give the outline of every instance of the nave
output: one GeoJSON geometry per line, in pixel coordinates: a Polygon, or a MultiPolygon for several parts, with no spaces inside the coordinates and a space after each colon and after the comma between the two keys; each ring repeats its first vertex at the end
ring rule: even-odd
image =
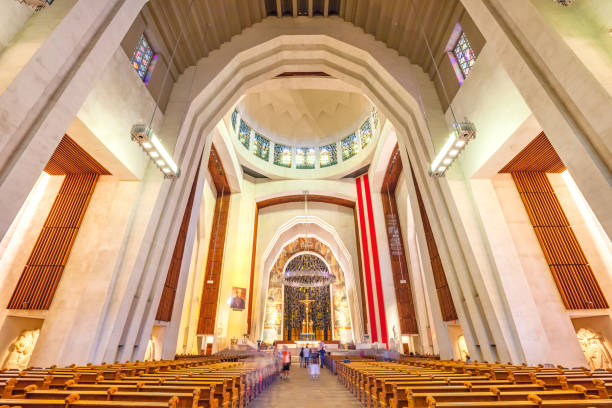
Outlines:
{"type": "Polygon", "coordinates": [[[253,408],[266,408],[270,407],[289,408],[333,408],[337,407],[358,408],[362,405],[338,382],[337,377],[326,368],[321,368],[320,377],[314,381],[309,374],[308,368],[300,367],[299,362],[292,362],[289,380],[278,380],[248,407],[253,408]]]}
{"type": "Polygon", "coordinates": [[[606,404],[612,355],[612,0],[0,0],[0,384],[6,405],[30,406],[44,396],[53,405],[205,406],[227,408],[293,405],[376,407],[452,404],[549,404],[548,398],[606,404]],[[314,382],[294,363],[290,380],[282,380],[278,351],[329,354],[329,368],[314,382]]]}

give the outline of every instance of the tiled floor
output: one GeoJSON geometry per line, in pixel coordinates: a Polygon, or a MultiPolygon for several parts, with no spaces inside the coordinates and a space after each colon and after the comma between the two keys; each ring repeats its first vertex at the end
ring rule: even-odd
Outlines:
{"type": "Polygon", "coordinates": [[[319,380],[311,380],[306,368],[300,368],[299,364],[293,363],[291,367],[289,380],[277,379],[274,384],[249,405],[248,408],[282,408],[286,407],[295,408],[329,408],[334,407],[349,408],[357,408],[362,407],[349,391],[348,391],[338,382],[336,377],[326,368],[322,368],[319,380]]]}

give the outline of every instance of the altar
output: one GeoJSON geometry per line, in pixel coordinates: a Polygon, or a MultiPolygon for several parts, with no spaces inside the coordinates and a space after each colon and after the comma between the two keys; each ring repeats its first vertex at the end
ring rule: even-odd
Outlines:
{"type": "Polygon", "coordinates": [[[285,286],[285,296],[284,331],[283,341],[293,341],[311,345],[316,342],[321,341],[332,340],[330,304],[330,292],[329,287],[299,288],[285,286]]]}

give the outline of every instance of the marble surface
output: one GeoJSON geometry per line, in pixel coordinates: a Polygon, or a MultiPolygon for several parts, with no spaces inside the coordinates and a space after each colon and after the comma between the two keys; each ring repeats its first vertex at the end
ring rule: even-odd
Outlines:
{"type": "Polygon", "coordinates": [[[300,368],[299,363],[294,362],[290,368],[290,380],[281,380],[280,378],[268,389],[255,400],[249,404],[249,408],[256,408],[271,407],[280,408],[284,407],[299,408],[308,408],[315,407],[320,408],[331,407],[356,408],[361,407],[359,403],[350,392],[339,383],[334,375],[326,368],[321,369],[321,374],[318,380],[311,380],[307,368],[300,368]]]}

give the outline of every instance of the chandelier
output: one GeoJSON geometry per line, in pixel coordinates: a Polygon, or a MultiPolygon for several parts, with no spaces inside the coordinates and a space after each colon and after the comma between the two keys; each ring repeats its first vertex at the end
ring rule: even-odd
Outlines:
{"type": "Polygon", "coordinates": [[[335,276],[329,270],[325,263],[318,257],[311,253],[302,253],[290,260],[285,269],[282,282],[285,286],[296,287],[320,287],[327,286],[335,282],[335,276]]]}

